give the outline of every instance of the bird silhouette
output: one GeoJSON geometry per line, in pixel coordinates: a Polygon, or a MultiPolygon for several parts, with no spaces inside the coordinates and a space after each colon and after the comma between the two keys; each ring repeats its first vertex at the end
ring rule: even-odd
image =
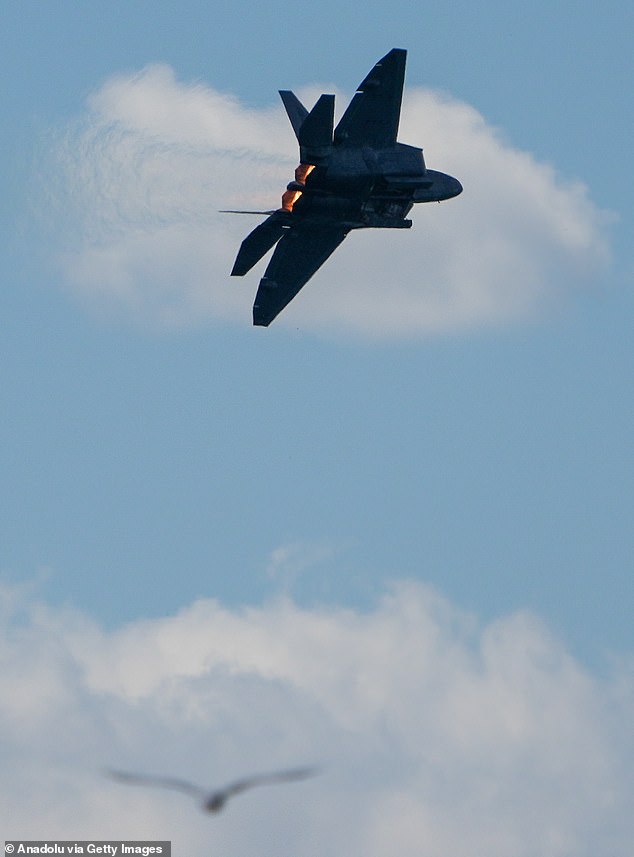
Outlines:
{"type": "Polygon", "coordinates": [[[196,798],[204,811],[211,813],[217,813],[221,811],[229,799],[234,796],[254,787],[270,784],[303,780],[318,774],[317,768],[305,767],[276,772],[254,775],[231,783],[221,788],[211,791],[198,786],[187,781],[176,778],[131,773],[113,770],[105,771],[109,777],[119,782],[136,785],[143,785],[179,791],[196,798]]]}

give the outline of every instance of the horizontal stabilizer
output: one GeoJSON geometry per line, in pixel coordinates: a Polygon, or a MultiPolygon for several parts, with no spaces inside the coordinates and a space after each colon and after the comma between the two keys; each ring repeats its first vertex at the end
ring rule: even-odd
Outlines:
{"type": "Polygon", "coordinates": [[[289,216],[287,212],[276,211],[254,229],[242,242],[231,273],[232,276],[243,276],[265,255],[282,236],[289,224],[289,216]]]}
{"type": "Polygon", "coordinates": [[[279,91],[279,93],[296,136],[299,141],[299,135],[301,127],[308,114],[307,110],[292,91],[279,91]]]}

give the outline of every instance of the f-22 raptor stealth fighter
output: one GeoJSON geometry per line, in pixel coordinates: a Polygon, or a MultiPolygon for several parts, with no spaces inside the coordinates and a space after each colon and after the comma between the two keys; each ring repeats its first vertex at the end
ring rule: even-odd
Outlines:
{"type": "Polygon", "coordinates": [[[290,90],[279,92],[299,143],[300,163],[282,198],[281,209],[258,213],[270,215],[242,241],[231,275],[243,276],[276,244],[276,248],[259,285],[253,308],[253,325],[268,326],[300,290],[353,229],[370,228],[411,228],[412,221],[406,218],[414,203],[446,200],[461,193],[462,187],[457,178],[426,168],[422,149],[397,142],[407,50],[393,49],[377,63],[361,83],[338,124],[334,127],[334,95],[322,94],[310,113],[290,90]]]}

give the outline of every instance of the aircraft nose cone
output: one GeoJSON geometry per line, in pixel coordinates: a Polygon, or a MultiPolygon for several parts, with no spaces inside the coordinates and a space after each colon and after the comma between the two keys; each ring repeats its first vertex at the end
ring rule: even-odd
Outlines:
{"type": "Polygon", "coordinates": [[[459,180],[452,177],[451,179],[450,186],[451,196],[454,197],[458,195],[463,192],[463,187],[459,180]]]}

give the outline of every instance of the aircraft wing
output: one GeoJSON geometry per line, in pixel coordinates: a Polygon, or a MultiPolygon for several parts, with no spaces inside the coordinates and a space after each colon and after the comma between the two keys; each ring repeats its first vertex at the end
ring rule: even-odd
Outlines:
{"type": "Polygon", "coordinates": [[[258,288],[253,308],[253,324],[259,326],[268,326],[287,304],[297,295],[300,290],[345,238],[348,230],[340,225],[303,221],[285,232],[279,241],[258,288]]]}
{"type": "Polygon", "coordinates": [[[334,136],[335,145],[352,146],[388,147],[396,143],[399,122],[407,51],[395,48],[379,61],[362,82],[337,126],[334,136]]]}

